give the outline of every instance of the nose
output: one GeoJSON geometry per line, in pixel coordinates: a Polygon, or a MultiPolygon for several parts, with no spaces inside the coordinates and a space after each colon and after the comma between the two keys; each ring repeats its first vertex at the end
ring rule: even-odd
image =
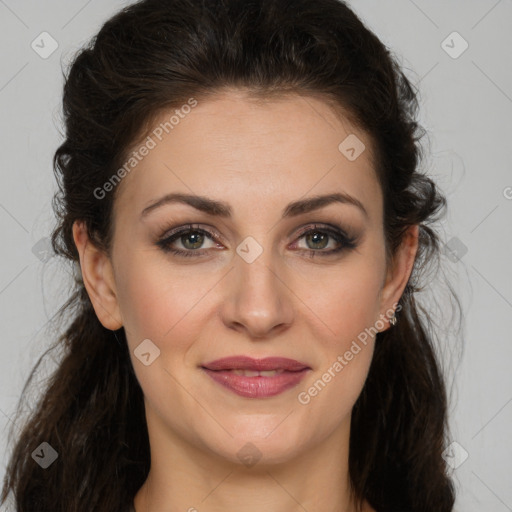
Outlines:
{"type": "Polygon", "coordinates": [[[237,256],[234,260],[234,268],[230,273],[225,300],[223,302],[221,313],[224,324],[229,328],[245,334],[252,339],[267,339],[287,329],[292,323],[294,314],[292,300],[293,294],[291,289],[287,286],[285,272],[276,270],[277,266],[273,264],[270,252],[265,251],[254,261],[249,263],[242,258],[237,256]]]}

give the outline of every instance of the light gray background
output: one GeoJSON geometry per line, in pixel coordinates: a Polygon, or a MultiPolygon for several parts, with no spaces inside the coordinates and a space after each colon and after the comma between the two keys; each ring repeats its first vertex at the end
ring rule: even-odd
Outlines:
{"type": "MultiPolygon", "coordinates": [[[[420,121],[428,131],[431,144],[427,167],[448,197],[450,208],[444,225],[443,240],[455,251],[444,257],[447,270],[455,276],[465,315],[464,346],[460,364],[452,363],[451,416],[452,440],[457,442],[456,459],[467,452],[469,458],[453,470],[458,489],[457,512],[512,512],[512,443],[510,437],[512,418],[512,340],[510,322],[512,315],[512,141],[512,1],[353,0],[351,5],[367,24],[399,57],[408,77],[420,87],[421,111],[420,121]],[[462,40],[447,37],[455,31],[470,45],[458,58],[452,58],[442,46],[451,45],[453,53],[461,49],[462,40]]],[[[49,202],[55,189],[51,159],[60,139],[61,68],[110,15],[128,3],[117,0],[48,0],[0,0],[1,65],[0,70],[0,133],[2,144],[0,156],[0,312],[2,329],[0,367],[0,479],[4,476],[6,435],[19,394],[30,369],[53,338],[45,330],[48,321],[66,297],[66,279],[56,259],[34,254],[33,246],[43,247],[54,223],[49,202]],[[58,49],[47,59],[41,58],[30,45],[45,30],[58,42],[58,49]]],[[[456,342],[448,332],[444,351],[457,353],[456,342]]]]}

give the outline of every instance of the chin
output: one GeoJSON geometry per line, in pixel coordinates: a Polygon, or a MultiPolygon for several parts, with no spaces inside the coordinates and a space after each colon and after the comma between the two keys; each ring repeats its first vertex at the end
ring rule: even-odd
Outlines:
{"type": "Polygon", "coordinates": [[[224,458],[232,462],[252,467],[257,464],[259,468],[265,465],[273,465],[286,463],[296,457],[305,447],[303,434],[301,437],[292,424],[285,425],[287,421],[291,421],[292,414],[288,419],[270,417],[265,421],[249,416],[239,421],[236,427],[226,428],[234,435],[227,440],[225,436],[223,444],[216,444],[214,440],[210,440],[210,448],[224,458]]]}
{"type": "MultiPolygon", "coordinates": [[[[236,438],[227,446],[218,455],[230,462],[243,466],[249,469],[256,467],[260,469],[271,466],[287,463],[295,458],[301,452],[300,447],[293,443],[271,442],[267,439],[263,440],[255,438],[245,437],[247,438],[236,438]]],[[[215,446],[216,451],[219,452],[219,447],[215,446]]]]}

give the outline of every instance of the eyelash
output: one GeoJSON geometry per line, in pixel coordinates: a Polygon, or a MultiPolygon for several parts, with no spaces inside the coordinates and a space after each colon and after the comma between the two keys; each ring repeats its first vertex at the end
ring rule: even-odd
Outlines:
{"type": "MultiPolygon", "coordinates": [[[[355,237],[348,235],[338,228],[331,228],[324,226],[314,224],[301,231],[297,240],[301,239],[308,234],[314,233],[327,234],[339,244],[337,248],[326,251],[321,249],[298,249],[299,251],[308,253],[311,259],[320,253],[322,257],[327,257],[341,252],[354,249],[357,245],[355,237]]],[[[221,238],[220,236],[201,228],[197,225],[189,224],[171,232],[171,233],[157,241],[156,244],[164,253],[171,253],[179,257],[199,257],[208,252],[208,249],[204,250],[188,250],[174,249],[170,247],[172,243],[187,234],[194,233],[199,233],[204,235],[214,242],[216,238],[221,238]]]]}

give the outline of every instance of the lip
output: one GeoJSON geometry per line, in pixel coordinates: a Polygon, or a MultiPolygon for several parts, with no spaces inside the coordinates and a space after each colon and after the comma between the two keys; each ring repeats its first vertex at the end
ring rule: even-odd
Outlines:
{"type": "Polygon", "coordinates": [[[233,356],[212,361],[203,365],[204,368],[215,371],[220,370],[233,370],[238,369],[242,370],[263,371],[279,370],[294,371],[299,371],[310,368],[309,366],[296,360],[282,357],[268,357],[260,359],[256,359],[246,356],[233,356]]]}
{"type": "Polygon", "coordinates": [[[271,357],[260,359],[255,359],[245,356],[236,356],[215,360],[200,367],[214,381],[238,395],[248,398],[263,398],[275,396],[297,385],[311,369],[303,363],[292,359],[279,357],[271,357]],[[258,375],[253,376],[238,375],[231,370],[266,371],[279,371],[275,375],[269,376],[258,375]]]}

